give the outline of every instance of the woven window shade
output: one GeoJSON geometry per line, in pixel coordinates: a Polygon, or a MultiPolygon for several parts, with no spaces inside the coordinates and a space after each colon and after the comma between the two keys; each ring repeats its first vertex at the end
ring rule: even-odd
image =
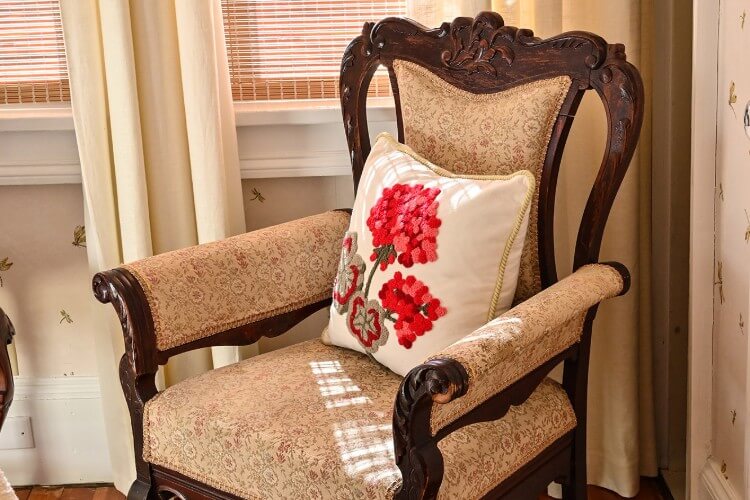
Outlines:
{"type": "Polygon", "coordinates": [[[70,95],[59,5],[59,0],[0,0],[0,104],[42,103],[70,101],[70,95]]]}
{"type": "MultiPolygon", "coordinates": [[[[364,21],[376,21],[389,16],[404,16],[406,8],[404,0],[222,0],[225,32],[233,97],[235,101],[255,101],[289,99],[338,98],[338,76],[344,49],[353,38],[360,34],[364,21]]],[[[387,96],[391,94],[387,73],[382,67],[376,74],[369,89],[369,96],[387,96]]]]}

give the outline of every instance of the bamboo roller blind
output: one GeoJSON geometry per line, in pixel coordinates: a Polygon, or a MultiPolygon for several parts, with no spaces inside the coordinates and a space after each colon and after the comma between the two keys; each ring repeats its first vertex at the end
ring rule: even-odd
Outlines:
{"type": "Polygon", "coordinates": [[[59,0],[0,0],[0,104],[41,103],[70,101],[70,95],[59,5],[59,0]]]}
{"type": "MultiPolygon", "coordinates": [[[[339,65],[346,45],[360,33],[364,22],[405,14],[405,0],[222,0],[225,32],[233,97],[237,101],[337,98],[339,65]]],[[[70,100],[70,94],[59,6],[59,0],[0,0],[0,104],[65,102],[70,100]]],[[[370,87],[370,96],[386,96],[391,94],[386,71],[378,70],[370,87]]]]}
{"type": "MultiPolygon", "coordinates": [[[[389,16],[404,16],[406,9],[405,0],[222,0],[225,33],[233,98],[237,101],[338,98],[338,77],[343,51],[352,39],[360,34],[364,21],[376,21],[389,16]]],[[[369,92],[371,96],[389,96],[391,91],[387,73],[381,68],[373,79],[369,92]]]]}

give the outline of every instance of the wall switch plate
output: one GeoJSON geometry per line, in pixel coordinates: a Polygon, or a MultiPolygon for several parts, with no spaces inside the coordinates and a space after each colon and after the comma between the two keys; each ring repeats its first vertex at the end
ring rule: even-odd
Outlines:
{"type": "Polygon", "coordinates": [[[7,417],[0,432],[0,450],[20,449],[35,448],[31,423],[31,418],[26,416],[18,416],[16,417],[7,417]]]}

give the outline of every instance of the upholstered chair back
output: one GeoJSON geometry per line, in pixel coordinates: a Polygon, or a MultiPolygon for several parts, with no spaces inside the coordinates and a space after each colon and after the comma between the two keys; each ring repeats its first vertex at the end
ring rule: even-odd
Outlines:
{"type": "Polygon", "coordinates": [[[348,140],[356,188],[370,145],[365,103],[370,83],[378,66],[387,66],[396,104],[399,140],[436,164],[457,174],[503,174],[529,169],[537,180],[514,303],[522,302],[557,281],[553,235],[555,190],[563,147],[584,91],[595,89],[603,101],[608,120],[609,132],[605,155],[586,204],[577,239],[573,268],[598,261],[602,233],[613,201],[633,153],[640,130],[643,110],[643,87],[637,70],[625,60],[623,45],[609,45],[599,36],[584,32],[569,32],[543,41],[530,31],[504,25],[501,15],[485,11],[474,18],[459,18],[436,29],[428,29],[406,19],[388,18],[376,24],[366,24],[361,35],[348,46],[342,62],[340,87],[343,118],[348,140]]]}
{"type": "Polygon", "coordinates": [[[539,187],[547,149],[558,114],[571,84],[569,76],[559,76],[523,84],[504,91],[488,94],[476,94],[462,90],[452,85],[422,66],[405,60],[394,60],[393,67],[398,83],[404,142],[434,163],[457,174],[490,175],[507,174],[526,169],[535,175],[537,187],[530,212],[529,226],[522,257],[516,301],[522,301],[537,293],[541,286],[538,252],[537,230],[539,187]]]}

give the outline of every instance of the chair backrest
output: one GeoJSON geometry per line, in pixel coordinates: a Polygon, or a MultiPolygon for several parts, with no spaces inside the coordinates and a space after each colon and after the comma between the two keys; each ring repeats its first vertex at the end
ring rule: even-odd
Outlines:
{"type": "Polygon", "coordinates": [[[387,18],[376,24],[366,22],[362,34],[349,44],[342,59],[340,86],[342,110],[356,188],[371,147],[366,114],[367,91],[375,70],[382,64],[388,68],[396,106],[399,139],[433,162],[456,173],[496,174],[528,169],[537,176],[537,192],[534,198],[515,301],[519,302],[557,281],[553,235],[555,191],[562,152],[575,114],[584,92],[594,88],[601,98],[607,115],[608,135],[604,158],[586,204],[577,238],[573,268],[597,261],[604,227],[613,202],[637,144],[643,117],[643,86],[638,70],[626,61],[623,44],[609,45],[599,36],[585,32],[569,32],[544,40],[534,37],[533,31],[505,26],[501,15],[484,11],[474,19],[461,17],[436,29],[428,29],[406,18],[387,18]]]}

